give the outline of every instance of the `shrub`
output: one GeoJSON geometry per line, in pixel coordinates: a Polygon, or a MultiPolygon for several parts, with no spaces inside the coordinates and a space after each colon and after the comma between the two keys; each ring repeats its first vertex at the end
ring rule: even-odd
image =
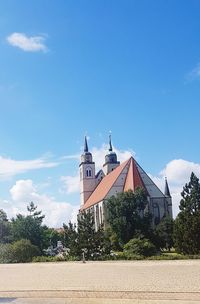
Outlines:
{"type": "Polygon", "coordinates": [[[38,256],[40,255],[40,251],[38,247],[34,245],[33,246],[29,240],[22,239],[13,243],[11,248],[12,252],[12,262],[16,263],[20,263],[31,262],[33,258],[33,257],[38,256]]]}
{"type": "Polygon", "coordinates": [[[137,237],[139,238],[134,238],[129,241],[125,246],[124,244],[124,252],[127,257],[136,256],[146,257],[150,256],[155,255],[157,251],[156,248],[148,239],[144,238],[141,238],[137,237]]]}
{"type": "Polygon", "coordinates": [[[11,263],[13,258],[12,253],[12,245],[10,244],[0,244],[0,263],[11,263]]]}
{"type": "Polygon", "coordinates": [[[62,256],[35,256],[37,257],[33,257],[32,262],[55,262],[72,261],[76,261],[81,260],[77,257],[69,256],[60,257],[62,256]]]}

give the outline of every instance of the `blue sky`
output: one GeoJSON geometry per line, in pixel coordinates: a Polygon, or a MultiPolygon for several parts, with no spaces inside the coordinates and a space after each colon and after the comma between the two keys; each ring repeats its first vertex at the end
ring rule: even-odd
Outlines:
{"type": "Polygon", "coordinates": [[[187,180],[192,169],[198,175],[200,171],[199,119],[200,107],[200,2],[196,0],[186,1],[155,1],[140,0],[112,1],[70,1],[66,0],[50,1],[5,0],[0,2],[0,143],[0,203],[10,216],[22,209],[29,197],[37,200],[42,209],[48,212],[48,202],[52,203],[52,208],[59,211],[56,218],[51,214],[53,225],[58,225],[65,219],[63,206],[67,207],[67,221],[70,217],[73,209],[79,205],[79,196],[76,185],[73,191],[69,191],[69,187],[77,182],[78,159],[81,149],[84,133],[88,133],[90,148],[103,158],[105,144],[110,130],[112,131],[114,145],[123,160],[129,151],[134,151],[139,162],[161,187],[164,175],[168,175],[174,197],[176,214],[180,189],[187,180]]]}

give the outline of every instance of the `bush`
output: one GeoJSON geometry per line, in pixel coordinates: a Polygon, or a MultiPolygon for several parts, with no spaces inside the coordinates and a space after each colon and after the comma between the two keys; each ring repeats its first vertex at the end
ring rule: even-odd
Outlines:
{"type": "Polygon", "coordinates": [[[16,263],[20,263],[31,262],[33,258],[33,257],[38,256],[40,255],[40,251],[38,247],[34,245],[33,246],[29,240],[22,239],[13,243],[11,248],[12,252],[12,262],[16,263]]]}
{"type": "Polygon", "coordinates": [[[32,262],[55,262],[72,261],[77,261],[81,260],[77,257],[66,255],[62,257],[60,256],[39,256],[33,257],[32,262]]]}
{"type": "Polygon", "coordinates": [[[12,245],[10,244],[0,244],[0,263],[11,263],[13,258],[12,253],[12,245]]]}
{"type": "Polygon", "coordinates": [[[37,257],[33,257],[32,262],[54,262],[63,261],[63,258],[62,260],[59,258],[55,256],[35,256],[37,257]]]}
{"type": "Polygon", "coordinates": [[[124,244],[124,252],[127,257],[131,258],[131,256],[136,257],[141,256],[141,258],[155,255],[157,251],[156,248],[148,239],[144,238],[141,238],[137,237],[139,238],[134,238],[129,241],[125,246],[124,244]]]}

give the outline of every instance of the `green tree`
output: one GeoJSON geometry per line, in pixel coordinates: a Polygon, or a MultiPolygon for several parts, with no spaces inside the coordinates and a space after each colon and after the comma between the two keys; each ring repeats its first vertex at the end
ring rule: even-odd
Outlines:
{"type": "Polygon", "coordinates": [[[155,255],[157,251],[155,245],[149,240],[145,238],[137,237],[139,238],[134,238],[129,241],[125,246],[124,244],[124,250],[125,254],[130,255],[128,256],[134,255],[143,256],[145,257],[155,255]]]}
{"type": "Polygon", "coordinates": [[[61,233],[57,231],[53,228],[50,228],[45,225],[44,224],[41,228],[42,240],[42,248],[45,249],[46,249],[50,246],[56,247],[58,241],[62,241],[63,244],[64,238],[64,233],[61,233]]]}
{"type": "Polygon", "coordinates": [[[27,206],[27,210],[29,211],[31,217],[32,217],[36,220],[41,224],[42,224],[42,222],[45,217],[46,216],[42,215],[42,211],[38,211],[37,208],[37,207],[33,202],[29,202],[31,203],[27,206]]]}
{"type": "Polygon", "coordinates": [[[13,259],[12,250],[12,245],[10,244],[4,244],[0,243],[0,263],[12,263],[13,259]]]}
{"type": "Polygon", "coordinates": [[[78,234],[76,229],[76,225],[70,222],[69,223],[68,225],[64,224],[63,223],[64,233],[64,243],[65,247],[70,249],[70,255],[73,256],[77,256],[81,253],[80,252],[78,244],[78,234]]]}
{"type": "Polygon", "coordinates": [[[14,242],[22,239],[25,239],[30,240],[31,243],[36,246],[40,248],[41,252],[43,248],[42,246],[43,242],[43,234],[42,221],[45,215],[41,215],[41,211],[37,212],[35,211],[36,207],[32,212],[31,210],[30,215],[26,216],[24,216],[20,214],[17,215],[15,219],[13,217],[11,225],[12,238],[14,242]]]}
{"type": "Polygon", "coordinates": [[[200,185],[199,180],[196,175],[192,172],[189,183],[184,186],[181,194],[182,198],[180,202],[180,207],[179,205],[180,212],[177,217],[175,221],[174,228],[174,242],[175,248],[178,252],[186,254],[200,254],[200,185]]]}
{"type": "Polygon", "coordinates": [[[6,214],[1,208],[0,210],[0,243],[8,243],[10,240],[10,222],[9,222],[6,214]]]}
{"type": "Polygon", "coordinates": [[[160,249],[165,249],[170,250],[173,246],[173,228],[174,222],[172,218],[168,217],[164,217],[156,227],[155,230],[156,242],[157,240],[158,247],[160,247],[160,249]]]}
{"type": "Polygon", "coordinates": [[[122,248],[124,244],[126,244],[135,234],[142,233],[144,236],[149,231],[151,223],[151,219],[149,213],[144,211],[147,210],[147,197],[145,192],[142,188],[137,188],[135,192],[131,190],[126,192],[118,193],[117,196],[113,196],[107,200],[105,205],[107,210],[108,218],[108,222],[110,226],[113,233],[117,239],[120,247],[122,248]]]}
{"type": "Polygon", "coordinates": [[[78,221],[78,230],[77,241],[78,245],[79,255],[81,255],[83,249],[84,251],[85,249],[85,255],[87,259],[95,259],[107,253],[108,253],[108,239],[105,235],[103,229],[101,228],[97,231],[95,231],[94,221],[94,217],[93,213],[89,212],[84,212],[79,216],[78,221]]]}
{"type": "Polygon", "coordinates": [[[22,239],[18,241],[17,241],[12,244],[11,253],[12,251],[12,262],[19,263],[31,262],[33,258],[33,257],[38,256],[40,255],[40,251],[38,247],[34,245],[33,246],[29,240],[22,239]]]}
{"type": "Polygon", "coordinates": [[[22,239],[11,244],[0,244],[0,263],[18,263],[31,262],[33,258],[33,257],[38,256],[40,255],[40,251],[37,246],[32,245],[30,241],[22,239]]]}

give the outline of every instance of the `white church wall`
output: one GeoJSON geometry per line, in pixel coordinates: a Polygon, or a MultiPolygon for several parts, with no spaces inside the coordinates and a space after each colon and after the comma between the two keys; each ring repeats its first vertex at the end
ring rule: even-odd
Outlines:
{"type": "Polygon", "coordinates": [[[115,182],[110,190],[106,196],[106,199],[112,196],[117,194],[118,193],[123,192],[125,182],[128,170],[128,164],[127,164],[115,182]]]}

